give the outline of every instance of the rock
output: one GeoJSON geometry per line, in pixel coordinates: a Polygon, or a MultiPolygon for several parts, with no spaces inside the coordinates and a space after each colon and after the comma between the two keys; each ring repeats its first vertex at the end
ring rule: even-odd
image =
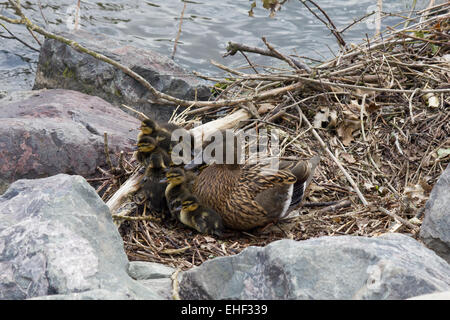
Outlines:
{"type": "Polygon", "coordinates": [[[450,300],[450,291],[445,291],[447,292],[440,292],[423,295],[418,296],[407,299],[410,300],[450,300]]]}
{"type": "Polygon", "coordinates": [[[129,263],[128,273],[133,279],[138,280],[158,279],[163,278],[170,278],[175,271],[175,269],[165,265],[157,263],[152,262],[138,261],[133,261],[129,263]]]}
{"type": "Polygon", "coordinates": [[[129,263],[128,273],[133,279],[138,280],[139,283],[147,287],[158,294],[164,299],[172,300],[172,282],[171,277],[175,270],[175,269],[165,265],[157,263],[151,262],[138,261],[134,261],[129,263]]]}
{"type": "Polygon", "coordinates": [[[123,248],[123,242],[112,220],[109,209],[83,177],[60,174],[44,179],[15,181],[0,198],[0,299],[26,299],[36,297],[63,299],[79,298],[106,299],[164,299],[157,292],[133,279],[128,274],[128,261],[123,248]]]}
{"type": "Polygon", "coordinates": [[[237,255],[212,259],[193,269],[180,273],[180,295],[182,299],[399,299],[403,299],[432,292],[450,290],[450,266],[432,251],[410,237],[398,233],[374,238],[350,236],[324,237],[304,241],[284,240],[275,241],[265,247],[249,247],[237,255]]]}
{"type": "MultiPolygon", "coordinates": [[[[41,48],[34,89],[51,88],[62,88],[75,90],[100,97],[119,107],[123,103],[136,109],[157,120],[168,120],[176,107],[151,103],[147,100],[155,100],[151,93],[139,83],[118,69],[107,63],[98,60],[87,54],[79,52],[67,45],[52,39],[46,39],[41,48]]],[[[124,46],[117,42],[100,35],[96,35],[80,30],[73,34],[65,33],[61,35],[77,42],[86,47],[123,64],[143,77],[157,90],[179,98],[193,100],[196,96],[198,100],[205,100],[209,98],[210,92],[203,82],[192,76],[172,60],[149,50],[140,49],[130,46],[124,46]]]]}
{"type": "Polygon", "coordinates": [[[131,298],[123,292],[119,292],[106,290],[102,289],[97,289],[95,290],[83,291],[83,292],[67,294],[61,294],[49,295],[34,297],[27,300],[127,300],[131,298]]]}
{"type": "Polygon", "coordinates": [[[139,280],[138,282],[142,285],[146,287],[153,292],[155,292],[161,298],[159,299],[169,300],[173,300],[172,291],[172,282],[171,278],[158,278],[160,279],[139,280]]]}
{"type": "Polygon", "coordinates": [[[121,151],[130,152],[135,144],[140,121],[115,107],[100,98],[86,95],[75,91],[56,89],[15,93],[0,100],[0,189],[5,185],[21,178],[40,178],[60,173],[77,174],[86,177],[95,176],[97,166],[103,167],[107,164],[104,150],[104,132],[108,133],[108,145],[113,163],[117,163],[117,158],[115,154],[121,151]]]}
{"type": "Polygon", "coordinates": [[[449,194],[450,188],[450,165],[447,165],[447,167],[441,175],[432,190],[429,198],[425,206],[425,216],[421,226],[420,235],[421,240],[426,244],[426,246],[433,250],[450,264],[450,198],[449,194]]]}

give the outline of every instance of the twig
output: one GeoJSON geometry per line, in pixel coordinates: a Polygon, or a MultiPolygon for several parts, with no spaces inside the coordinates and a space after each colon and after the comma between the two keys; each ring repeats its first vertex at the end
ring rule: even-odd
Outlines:
{"type": "Polygon", "coordinates": [[[46,25],[48,26],[48,22],[44,14],[43,13],[41,2],[42,1],[38,0],[38,4],[40,12],[41,15],[46,25]]]}
{"type": "Polygon", "coordinates": [[[420,88],[416,88],[411,95],[409,99],[409,110],[412,124],[416,123],[414,121],[413,111],[412,108],[413,110],[412,100],[415,94],[420,91],[420,88]]]}
{"type": "Polygon", "coordinates": [[[380,35],[381,27],[381,20],[382,4],[383,4],[382,0],[377,0],[377,7],[375,21],[376,30],[375,33],[375,37],[377,37],[380,35]]]}
{"type": "MultiPolygon", "coordinates": [[[[409,24],[410,20],[409,19],[415,10],[417,0],[413,0],[413,5],[412,3],[411,9],[408,15],[408,21],[407,19],[404,25],[405,29],[409,24]]],[[[434,0],[431,0],[429,5],[430,7],[431,2],[434,2],[434,0]]]]}
{"type": "Polygon", "coordinates": [[[317,212],[318,215],[321,215],[328,212],[334,212],[338,210],[343,208],[350,207],[352,203],[350,200],[344,200],[336,203],[325,208],[324,208],[317,212]]]}
{"type": "Polygon", "coordinates": [[[364,94],[362,99],[360,115],[361,130],[364,143],[365,142],[367,142],[367,141],[364,128],[364,119],[363,119],[365,107],[366,94],[364,94]]]}
{"type": "Polygon", "coordinates": [[[294,63],[292,58],[287,57],[278,51],[270,44],[268,42],[265,37],[262,37],[262,40],[267,47],[274,55],[275,56],[282,60],[283,60],[289,64],[292,68],[296,70],[303,69],[307,71],[309,73],[311,73],[311,69],[306,64],[302,64],[301,67],[294,63]]]}
{"type": "Polygon", "coordinates": [[[124,104],[122,104],[122,108],[123,107],[139,115],[140,116],[139,120],[148,119],[148,117],[143,113],[136,110],[131,107],[128,106],[124,104]]]}
{"type": "Polygon", "coordinates": [[[107,132],[104,132],[104,150],[106,158],[106,161],[111,171],[112,169],[113,171],[113,167],[110,156],[109,151],[108,145],[107,132]]]}
{"type": "Polygon", "coordinates": [[[182,30],[182,25],[184,14],[187,4],[187,2],[186,1],[182,1],[184,2],[184,5],[181,13],[179,27],[177,35],[175,41],[171,58],[173,61],[176,52],[177,44],[179,40],[180,35],[182,30]]]}
{"type": "Polygon", "coordinates": [[[254,71],[256,74],[260,74],[259,73],[256,69],[255,67],[251,62],[247,56],[243,51],[240,51],[240,52],[244,57],[247,61],[250,66],[254,71]]]}
{"type": "Polygon", "coordinates": [[[326,207],[334,205],[340,202],[338,201],[330,201],[326,202],[317,202],[305,203],[304,202],[303,207],[313,208],[320,207],[326,207]]]}
{"type": "Polygon", "coordinates": [[[137,217],[125,216],[117,214],[112,214],[112,218],[114,219],[130,221],[159,221],[160,219],[150,216],[139,216],[137,217]]]}
{"type": "Polygon", "coordinates": [[[345,47],[346,45],[345,41],[344,40],[332,21],[323,9],[314,2],[315,1],[309,0],[300,0],[301,3],[318,19],[327,26],[327,27],[337,39],[338,43],[341,47],[345,47]],[[310,2],[312,4],[318,9],[319,9],[328,21],[328,23],[318,16],[306,3],[306,1],[310,2]]]}
{"type": "MultiPolygon", "coordinates": [[[[227,57],[227,56],[236,54],[238,51],[241,52],[247,52],[256,53],[261,55],[268,56],[276,58],[281,59],[280,56],[276,54],[269,50],[262,49],[257,47],[252,47],[245,45],[233,42],[228,42],[227,49],[226,47],[227,52],[223,55],[223,57],[227,57]]],[[[297,67],[306,70],[310,74],[311,70],[308,65],[305,64],[299,61],[292,58],[288,59],[297,67]]],[[[282,59],[282,60],[287,61],[283,59],[282,59]]]]}
{"type": "Polygon", "coordinates": [[[10,40],[11,39],[14,39],[18,41],[24,45],[32,50],[39,52],[40,52],[40,50],[29,45],[25,42],[16,36],[2,23],[0,23],[0,27],[1,25],[11,36],[10,40]]]}
{"type": "Polygon", "coordinates": [[[396,214],[389,211],[381,207],[377,207],[378,210],[393,218],[416,232],[419,232],[420,229],[419,228],[408,221],[402,218],[396,214]]]}
{"type": "Polygon", "coordinates": [[[80,10],[81,0],[78,0],[77,3],[75,17],[74,30],[78,30],[79,26],[79,16],[80,10]]]}
{"type": "Polygon", "coordinates": [[[339,31],[339,33],[343,33],[348,29],[350,28],[357,23],[365,19],[366,18],[367,18],[375,13],[375,11],[371,11],[373,12],[368,13],[360,18],[356,20],[355,20],[350,24],[344,28],[339,31]]]}

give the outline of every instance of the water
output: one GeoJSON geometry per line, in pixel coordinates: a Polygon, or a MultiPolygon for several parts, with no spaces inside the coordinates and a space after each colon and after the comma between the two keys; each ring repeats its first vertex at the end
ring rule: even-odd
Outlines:
{"type": "MultiPolygon", "coordinates": [[[[275,18],[270,18],[268,11],[262,8],[262,3],[257,0],[257,6],[254,10],[254,17],[248,17],[251,1],[241,0],[199,1],[187,1],[181,33],[174,60],[187,69],[213,76],[223,75],[223,72],[210,64],[211,59],[232,67],[249,65],[240,53],[223,59],[227,42],[231,41],[264,48],[261,37],[265,36],[269,42],[286,54],[295,54],[323,60],[333,57],[339,50],[336,40],[326,27],[313,16],[299,1],[291,0],[276,14],[275,18]]],[[[125,44],[153,50],[165,55],[171,56],[179,25],[179,19],[184,3],[179,0],[154,0],[150,1],[134,0],[82,1],[80,28],[90,31],[104,34],[125,44]]],[[[28,90],[32,88],[39,54],[15,40],[0,38],[0,91],[28,90]]],[[[41,26],[52,31],[64,30],[69,31],[72,26],[76,0],[40,0],[42,13],[38,5],[39,1],[22,1],[26,14],[41,26]],[[46,18],[48,25],[45,24],[42,15],[46,18]]],[[[342,29],[353,21],[376,8],[376,0],[315,0],[327,12],[338,29],[342,29]]],[[[366,21],[355,25],[343,34],[345,41],[358,43],[367,36],[374,35],[373,16],[366,21]]],[[[411,7],[412,0],[383,0],[383,11],[407,15],[411,7]]],[[[39,46],[24,27],[4,23],[12,32],[33,47],[39,48],[39,46]]],[[[0,14],[14,18],[6,0],[0,0],[0,14]]],[[[275,60],[249,54],[250,59],[255,63],[269,64],[275,60]]],[[[388,17],[382,20],[382,28],[397,23],[400,18],[388,17]]],[[[428,0],[417,0],[416,10],[427,7],[428,0]]],[[[8,35],[0,26],[1,35],[8,35]]]]}

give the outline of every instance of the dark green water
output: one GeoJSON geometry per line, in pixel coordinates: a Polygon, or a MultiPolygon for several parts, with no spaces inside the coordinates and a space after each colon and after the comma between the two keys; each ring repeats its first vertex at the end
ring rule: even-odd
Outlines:
{"type": "MultiPolygon", "coordinates": [[[[291,0],[271,19],[259,0],[253,17],[247,16],[252,1],[242,0],[203,1],[189,1],[185,10],[181,36],[177,48],[175,61],[187,69],[211,75],[220,75],[223,73],[208,62],[213,59],[223,64],[235,67],[249,65],[240,54],[226,58],[222,58],[227,42],[231,41],[259,47],[264,47],[260,37],[264,36],[284,53],[310,57],[323,60],[331,57],[338,52],[339,47],[327,28],[321,23],[298,1],[291,0]]],[[[179,19],[184,4],[179,0],[127,1],[121,0],[97,1],[83,1],[81,3],[81,28],[93,32],[105,34],[126,44],[154,50],[169,57],[172,53],[175,38],[178,31],[179,19]]],[[[0,38],[0,91],[26,90],[32,87],[39,54],[31,50],[15,40],[0,38]]],[[[54,31],[62,30],[69,31],[72,26],[72,18],[77,0],[65,0],[59,1],[41,0],[42,15],[37,1],[22,1],[26,14],[42,26],[54,31]],[[49,24],[44,22],[43,14],[49,24]]],[[[342,29],[353,21],[376,8],[376,0],[315,0],[332,19],[338,29],[342,29]]],[[[348,42],[359,42],[367,36],[374,35],[373,16],[364,22],[358,24],[344,33],[344,39],[348,42]]],[[[411,7],[413,0],[383,0],[383,11],[407,15],[411,7]]],[[[5,24],[12,32],[31,45],[38,48],[37,44],[23,27],[5,24]]],[[[7,5],[7,1],[3,0],[0,4],[0,13],[13,18],[12,11],[7,5]]],[[[382,26],[392,25],[400,20],[395,17],[388,17],[382,20],[382,26]]],[[[274,61],[251,55],[249,56],[255,63],[268,64],[274,61]]],[[[417,0],[416,9],[425,8],[429,0],[417,0]]],[[[8,35],[0,26],[1,35],[8,35]]]]}

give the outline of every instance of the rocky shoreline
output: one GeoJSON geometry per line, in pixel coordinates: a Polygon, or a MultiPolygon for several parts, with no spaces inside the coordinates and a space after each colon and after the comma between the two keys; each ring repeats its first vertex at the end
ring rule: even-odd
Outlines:
{"type": "MultiPolygon", "coordinates": [[[[96,168],[105,166],[103,133],[108,132],[110,154],[121,150],[130,151],[135,142],[139,121],[119,108],[122,102],[160,120],[167,120],[174,108],[149,102],[151,98],[139,84],[111,67],[54,40],[46,40],[42,47],[34,91],[9,94],[0,99],[0,283],[0,299],[173,299],[172,276],[176,270],[164,265],[147,262],[129,262],[123,248],[123,243],[107,207],[86,179],[95,176],[96,168]]],[[[406,299],[440,292],[440,298],[450,299],[450,167],[447,167],[433,189],[426,206],[419,241],[403,234],[390,234],[372,238],[351,236],[323,237],[303,241],[285,240],[276,241],[265,247],[249,247],[237,255],[212,259],[199,266],[178,274],[179,294],[182,299],[406,299]]],[[[110,40],[97,38],[87,34],[78,34],[76,40],[117,59],[141,74],[159,90],[181,98],[207,99],[209,90],[170,60],[150,52],[130,47],[121,47],[110,40]]]]}

